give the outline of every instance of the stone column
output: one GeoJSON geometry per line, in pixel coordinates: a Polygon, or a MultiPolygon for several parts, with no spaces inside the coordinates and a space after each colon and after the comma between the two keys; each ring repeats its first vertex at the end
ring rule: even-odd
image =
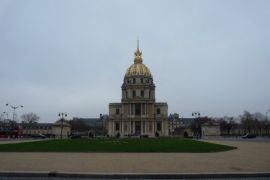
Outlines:
{"type": "Polygon", "coordinates": [[[124,123],[124,122],[122,118],[121,119],[121,132],[120,133],[122,137],[124,134],[124,125],[123,127],[124,123]]]}
{"type": "Polygon", "coordinates": [[[133,133],[135,133],[135,121],[132,121],[133,125],[133,133]]]}
{"type": "Polygon", "coordinates": [[[149,121],[144,122],[146,123],[145,126],[146,130],[146,134],[149,135],[149,121]]]}
{"type": "Polygon", "coordinates": [[[145,115],[148,115],[147,110],[147,103],[145,103],[145,115]]]}
{"type": "Polygon", "coordinates": [[[131,124],[131,120],[130,119],[129,126],[129,134],[132,134],[131,124]]]}
{"type": "Polygon", "coordinates": [[[140,135],[143,135],[143,122],[144,121],[140,120],[141,126],[141,130],[140,135]]]}
{"type": "Polygon", "coordinates": [[[113,137],[115,135],[114,130],[115,130],[114,123],[115,123],[112,119],[112,135],[113,137]]]}

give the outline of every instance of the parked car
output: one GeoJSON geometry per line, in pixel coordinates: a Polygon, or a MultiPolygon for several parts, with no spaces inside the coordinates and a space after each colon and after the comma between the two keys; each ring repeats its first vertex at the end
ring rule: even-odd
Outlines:
{"type": "Polygon", "coordinates": [[[43,139],[47,138],[45,135],[41,134],[35,134],[31,136],[31,138],[38,139],[43,139]]]}
{"type": "Polygon", "coordinates": [[[252,134],[247,134],[249,133],[245,134],[246,135],[242,136],[243,139],[247,139],[256,138],[256,135],[252,134]]]}
{"type": "Polygon", "coordinates": [[[83,137],[80,135],[71,135],[70,138],[73,139],[79,139],[83,137]]]}

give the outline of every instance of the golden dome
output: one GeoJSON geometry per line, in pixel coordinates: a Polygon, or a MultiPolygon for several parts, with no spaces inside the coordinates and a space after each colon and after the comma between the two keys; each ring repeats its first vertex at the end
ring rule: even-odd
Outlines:
{"type": "Polygon", "coordinates": [[[134,64],[133,64],[128,68],[126,73],[125,76],[141,75],[146,76],[152,76],[150,70],[147,66],[142,63],[142,53],[139,49],[139,43],[137,40],[137,49],[135,53],[133,54],[135,55],[134,60],[134,64]]]}
{"type": "Polygon", "coordinates": [[[146,76],[151,76],[151,73],[148,67],[147,67],[143,64],[137,64],[135,63],[128,68],[125,76],[141,75],[146,76]]]}

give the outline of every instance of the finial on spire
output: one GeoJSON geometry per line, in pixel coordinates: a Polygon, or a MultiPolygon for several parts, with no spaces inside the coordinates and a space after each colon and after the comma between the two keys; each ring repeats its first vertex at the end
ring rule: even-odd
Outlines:
{"type": "Polygon", "coordinates": [[[137,38],[137,52],[139,49],[139,38],[137,38]]]}
{"type": "Polygon", "coordinates": [[[139,48],[139,38],[137,38],[137,49],[135,53],[133,54],[135,54],[134,63],[136,64],[140,63],[141,65],[142,61],[142,56],[141,58],[142,54],[142,53],[139,48]]]}

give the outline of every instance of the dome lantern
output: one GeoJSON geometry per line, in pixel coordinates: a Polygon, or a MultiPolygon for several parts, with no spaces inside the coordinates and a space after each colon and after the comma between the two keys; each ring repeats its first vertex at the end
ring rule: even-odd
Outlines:
{"type": "Polygon", "coordinates": [[[139,40],[137,40],[137,49],[135,53],[133,54],[135,55],[134,62],[136,64],[142,64],[142,53],[139,48],[139,40]]]}

